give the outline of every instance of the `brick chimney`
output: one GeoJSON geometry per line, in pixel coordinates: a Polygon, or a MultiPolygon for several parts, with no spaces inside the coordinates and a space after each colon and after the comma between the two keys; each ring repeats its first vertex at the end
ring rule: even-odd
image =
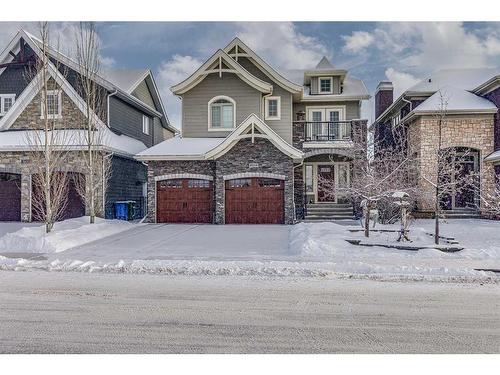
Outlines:
{"type": "Polygon", "coordinates": [[[375,96],[375,118],[378,118],[393,102],[393,87],[392,82],[388,81],[382,81],[378,84],[375,96]]]}

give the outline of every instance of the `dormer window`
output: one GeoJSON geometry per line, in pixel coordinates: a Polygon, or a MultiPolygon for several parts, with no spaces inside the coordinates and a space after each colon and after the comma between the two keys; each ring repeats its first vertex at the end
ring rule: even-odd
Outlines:
{"type": "Polygon", "coordinates": [[[15,101],[15,94],[1,94],[0,97],[0,115],[4,116],[13,105],[15,101]]]}
{"type": "Polygon", "coordinates": [[[208,104],[208,129],[212,131],[226,131],[235,128],[235,109],[236,105],[235,101],[231,98],[226,96],[218,96],[211,99],[208,104]]]}
{"type": "Polygon", "coordinates": [[[332,77],[319,77],[319,90],[320,94],[331,94],[332,92],[332,77]]]}

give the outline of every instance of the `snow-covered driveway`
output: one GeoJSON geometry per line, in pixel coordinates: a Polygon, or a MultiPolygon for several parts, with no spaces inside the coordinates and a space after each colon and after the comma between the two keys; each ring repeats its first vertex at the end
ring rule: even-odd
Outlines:
{"type": "Polygon", "coordinates": [[[104,239],[83,245],[51,256],[60,260],[75,259],[85,261],[98,259],[102,261],[131,260],[173,260],[177,259],[218,260],[274,260],[295,257],[289,250],[289,234],[292,226],[278,225],[227,225],[223,226],[211,225],[165,224],[138,225],[134,228],[125,232],[112,235],[104,239]]]}

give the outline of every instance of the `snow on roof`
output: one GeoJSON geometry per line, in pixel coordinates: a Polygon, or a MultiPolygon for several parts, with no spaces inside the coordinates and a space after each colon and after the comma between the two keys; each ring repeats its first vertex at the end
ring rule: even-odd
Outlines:
{"type": "Polygon", "coordinates": [[[435,93],[414,109],[415,113],[440,110],[443,104],[441,102],[441,94],[446,104],[445,111],[497,111],[495,104],[486,99],[469,92],[463,89],[450,86],[448,86],[435,93]]]}
{"type": "MultiPolygon", "coordinates": [[[[16,151],[29,150],[36,146],[44,145],[44,131],[24,130],[22,131],[6,131],[0,132],[0,151],[16,151]]],[[[103,130],[102,136],[98,136],[98,145],[108,151],[129,155],[134,155],[146,149],[146,145],[140,141],[124,135],[119,135],[107,129],[103,130]]],[[[56,130],[54,134],[51,138],[55,146],[59,146],[65,149],[81,149],[81,147],[86,145],[86,130],[56,130]]]]}
{"type": "Polygon", "coordinates": [[[142,79],[149,73],[149,69],[103,69],[100,73],[104,78],[124,91],[130,94],[136,84],[142,79]]]}
{"type": "Polygon", "coordinates": [[[435,72],[407,90],[410,92],[435,92],[446,86],[452,86],[466,90],[473,90],[483,83],[500,73],[500,67],[495,68],[480,68],[458,69],[447,69],[439,70],[435,72]]]}
{"type": "Polygon", "coordinates": [[[136,156],[141,157],[170,156],[199,156],[203,155],[223,142],[225,138],[183,138],[180,136],[176,136],[160,143],[137,154],[136,156]]]}

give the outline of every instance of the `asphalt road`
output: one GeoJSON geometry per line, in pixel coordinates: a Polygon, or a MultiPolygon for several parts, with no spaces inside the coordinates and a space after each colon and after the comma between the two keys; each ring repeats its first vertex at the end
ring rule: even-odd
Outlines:
{"type": "Polygon", "coordinates": [[[176,277],[157,275],[120,275],[0,271],[0,352],[5,353],[319,353],[500,353],[500,285],[428,283],[399,283],[351,280],[301,279],[254,279],[239,277],[176,277]]]}

